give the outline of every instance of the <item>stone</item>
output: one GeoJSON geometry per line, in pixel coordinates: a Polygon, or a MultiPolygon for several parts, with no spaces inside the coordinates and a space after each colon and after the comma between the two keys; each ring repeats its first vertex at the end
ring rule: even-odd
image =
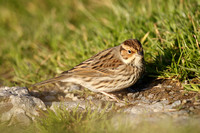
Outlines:
{"type": "Polygon", "coordinates": [[[82,89],[83,87],[77,84],[71,83],[61,83],[56,85],[60,86],[59,87],[59,89],[64,91],[65,93],[72,92],[82,89]]]}
{"type": "Polygon", "coordinates": [[[149,112],[149,110],[143,106],[135,106],[133,107],[129,107],[125,109],[124,110],[125,113],[137,114],[141,114],[144,113],[149,112]]]}
{"type": "Polygon", "coordinates": [[[174,86],[168,85],[164,87],[168,88],[172,88],[174,86]]]}
{"type": "Polygon", "coordinates": [[[173,102],[171,106],[174,107],[178,106],[182,103],[180,102],[182,101],[178,100],[174,102],[173,102]]]}
{"type": "Polygon", "coordinates": [[[149,94],[148,97],[150,99],[152,99],[154,96],[154,94],[149,94]]]}
{"type": "Polygon", "coordinates": [[[0,87],[0,110],[1,116],[0,121],[21,122],[19,123],[30,124],[31,121],[34,120],[35,116],[39,116],[39,110],[46,110],[46,107],[44,103],[38,98],[34,97],[29,94],[29,90],[25,87],[0,87]]]}
{"type": "Polygon", "coordinates": [[[90,100],[94,99],[93,98],[92,96],[89,96],[85,99],[90,100]]]}
{"type": "Polygon", "coordinates": [[[76,84],[74,84],[69,87],[69,92],[73,92],[74,91],[82,89],[81,88],[81,86],[76,84]]]}
{"type": "MultiPolygon", "coordinates": [[[[139,98],[137,97],[141,94],[138,92],[134,92],[136,93],[132,93],[132,99],[139,98]]],[[[129,96],[131,96],[130,94],[129,96]]]]}
{"type": "MultiPolygon", "coordinates": [[[[66,102],[52,102],[50,106],[50,109],[54,111],[56,111],[56,109],[60,108],[68,110],[73,110],[73,109],[78,107],[78,110],[81,111],[85,110],[86,109],[86,105],[85,102],[80,102],[68,101],[66,102]]],[[[48,104],[47,102],[46,104],[48,104]]]]}

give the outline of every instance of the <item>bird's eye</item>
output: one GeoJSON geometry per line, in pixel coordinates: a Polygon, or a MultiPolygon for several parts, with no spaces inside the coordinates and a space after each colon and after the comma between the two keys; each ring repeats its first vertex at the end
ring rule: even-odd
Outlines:
{"type": "Polygon", "coordinates": [[[127,54],[131,54],[132,53],[131,50],[126,51],[129,53],[127,54]]]}

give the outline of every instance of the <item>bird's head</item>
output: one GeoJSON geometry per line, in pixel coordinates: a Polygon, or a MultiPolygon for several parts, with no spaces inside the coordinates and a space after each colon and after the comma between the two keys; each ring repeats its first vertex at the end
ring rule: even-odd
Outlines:
{"type": "Polygon", "coordinates": [[[144,59],[142,58],[144,58],[143,49],[141,43],[136,39],[129,39],[127,40],[122,43],[121,42],[120,49],[120,54],[122,58],[122,61],[127,64],[131,64],[137,66],[142,64],[144,59]]]}

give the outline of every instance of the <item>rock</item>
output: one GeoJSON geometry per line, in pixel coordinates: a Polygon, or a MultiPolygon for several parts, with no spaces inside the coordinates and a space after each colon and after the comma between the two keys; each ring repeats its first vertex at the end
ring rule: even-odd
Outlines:
{"type": "Polygon", "coordinates": [[[170,85],[168,85],[164,87],[168,88],[172,88],[172,86],[170,85]]]}
{"type": "Polygon", "coordinates": [[[192,101],[189,99],[184,99],[183,101],[182,99],[182,104],[190,103],[192,101]]]}
{"type": "MultiPolygon", "coordinates": [[[[56,109],[60,108],[68,110],[74,110],[72,109],[76,108],[80,111],[82,111],[86,109],[86,105],[85,102],[80,102],[69,101],[65,102],[52,102],[50,106],[50,109],[54,111],[56,111],[56,109]]],[[[47,102],[46,104],[48,104],[47,102]]]]}
{"type": "Polygon", "coordinates": [[[72,84],[74,85],[69,86],[69,92],[73,92],[74,91],[82,89],[81,88],[81,86],[76,84],[72,84]]]}
{"type": "Polygon", "coordinates": [[[31,121],[30,117],[29,117],[26,115],[25,115],[24,111],[23,113],[18,113],[15,117],[14,123],[16,120],[17,122],[27,126],[31,124],[31,121]]]}
{"type": "Polygon", "coordinates": [[[149,110],[143,106],[135,106],[133,107],[129,107],[125,109],[124,108],[124,112],[134,114],[141,114],[147,112],[149,112],[149,110]]]}
{"type": "Polygon", "coordinates": [[[90,100],[94,99],[93,98],[92,96],[89,96],[85,99],[90,100]]]}
{"type": "Polygon", "coordinates": [[[153,99],[154,95],[155,94],[149,94],[148,97],[149,99],[153,99]]]}
{"type": "Polygon", "coordinates": [[[159,84],[153,87],[161,88],[162,86],[162,84],[159,84]]]}
{"type": "Polygon", "coordinates": [[[0,110],[1,116],[0,121],[21,122],[19,123],[30,124],[31,120],[34,120],[35,116],[38,116],[39,114],[39,110],[46,110],[46,107],[44,103],[38,98],[36,98],[30,95],[28,89],[24,87],[1,87],[0,90],[0,110]]]}
{"type": "Polygon", "coordinates": [[[77,84],[71,83],[67,83],[61,82],[60,84],[56,84],[58,85],[60,90],[64,90],[62,91],[66,93],[70,92],[74,92],[74,91],[82,89],[83,87],[77,84]]]}
{"type": "Polygon", "coordinates": [[[54,111],[59,108],[71,111],[75,109],[77,109],[79,111],[86,111],[88,109],[102,111],[102,110],[104,111],[108,111],[112,110],[113,106],[113,102],[107,102],[98,100],[94,100],[88,101],[89,100],[82,101],[78,100],[80,101],[72,101],[56,102],[45,102],[46,105],[49,106],[50,109],[54,111]]]}
{"type": "Polygon", "coordinates": [[[164,106],[168,105],[169,102],[166,98],[164,101],[163,99],[160,103],[164,106]]]}
{"type": "Polygon", "coordinates": [[[123,112],[134,114],[152,113],[161,112],[165,112],[169,111],[172,107],[169,105],[168,104],[168,100],[164,100],[160,102],[156,102],[149,104],[151,103],[146,102],[141,100],[142,101],[136,101],[139,103],[136,105],[130,106],[126,108],[122,109],[125,111],[123,112]]]}
{"type": "Polygon", "coordinates": [[[174,95],[174,93],[176,92],[173,91],[169,92],[169,95],[174,95]]]}
{"type": "Polygon", "coordinates": [[[178,106],[182,103],[180,102],[182,101],[178,100],[174,102],[173,102],[171,106],[174,107],[178,106]]]}
{"type": "Polygon", "coordinates": [[[137,97],[141,94],[138,92],[133,93],[129,94],[130,98],[131,96],[132,98],[133,99],[139,98],[137,97]],[[131,94],[132,94],[133,95],[131,95],[131,94]]]}
{"type": "Polygon", "coordinates": [[[195,110],[193,109],[195,108],[191,106],[189,109],[191,111],[195,110]]]}
{"type": "Polygon", "coordinates": [[[65,98],[68,98],[73,99],[75,97],[73,93],[67,93],[65,96],[65,98]]]}

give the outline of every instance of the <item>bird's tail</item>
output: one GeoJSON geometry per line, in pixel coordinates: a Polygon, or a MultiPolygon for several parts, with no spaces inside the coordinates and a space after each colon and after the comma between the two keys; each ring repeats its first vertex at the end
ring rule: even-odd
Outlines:
{"type": "Polygon", "coordinates": [[[64,77],[64,75],[60,75],[60,76],[49,79],[38,83],[33,84],[31,87],[38,86],[42,86],[50,83],[54,83],[59,81],[63,81],[61,80],[67,77],[64,77]]]}

